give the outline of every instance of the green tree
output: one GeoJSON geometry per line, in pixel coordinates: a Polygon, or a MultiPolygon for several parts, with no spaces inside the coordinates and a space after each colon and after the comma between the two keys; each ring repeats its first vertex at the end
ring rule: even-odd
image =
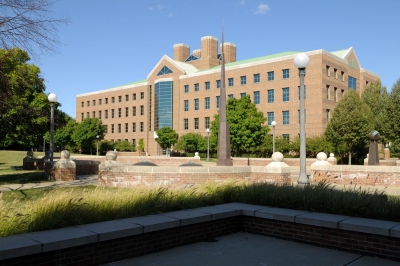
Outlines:
{"type": "Polygon", "coordinates": [[[144,140],[143,138],[140,138],[138,144],[138,148],[140,152],[143,152],[145,147],[144,140]]]}
{"type": "Polygon", "coordinates": [[[80,147],[82,151],[85,150],[90,150],[90,154],[92,154],[92,146],[93,142],[97,139],[96,136],[99,135],[103,138],[105,132],[105,128],[102,124],[101,120],[97,118],[85,118],[82,122],[77,125],[75,130],[73,134],[72,133],[72,138],[76,144],[80,147]]]}
{"type": "Polygon", "coordinates": [[[76,146],[76,144],[72,138],[72,136],[76,129],[78,124],[76,123],[74,119],[67,115],[65,115],[65,119],[64,117],[66,123],[63,127],[55,129],[54,140],[54,142],[58,145],[59,145],[68,149],[71,149],[76,146]]]}
{"type": "Polygon", "coordinates": [[[391,91],[389,95],[389,98],[386,110],[387,110],[387,117],[386,124],[385,124],[387,128],[386,133],[387,139],[392,142],[395,141],[400,138],[400,83],[400,79],[398,79],[394,85],[392,87],[391,91]]]}
{"type": "Polygon", "coordinates": [[[174,147],[175,150],[183,150],[187,152],[194,152],[203,151],[207,149],[207,141],[205,137],[198,133],[188,133],[181,136],[180,136],[178,141],[174,147]]]}
{"type": "Polygon", "coordinates": [[[387,127],[388,121],[387,109],[389,102],[389,95],[385,86],[382,86],[381,81],[368,85],[361,95],[361,99],[369,106],[372,112],[373,116],[373,128],[379,132],[380,132],[382,142],[387,140],[388,131],[391,129],[387,127]]]}
{"type": "Polygon", "coordinates": [[[179,135],[175,132],[175,130],[169,127],[163,127],[160,129],[156,130],[158,137],[156,140],[160,146],[164,149],[167,148],[169,148],[176,143],[177,143],[179,135]]]}
{"type": "Polygon", "coordinates": [[[358,93],[354,90],[350,89],[339,102],[334,110],[332,117],[328,123],[325,132],[325,136],[328,141],[332,143],[333,147],[335,148],[335,152],[340,153],[340,151],[336,150],[339,147],[345,147],[348,153],[349,159],[349,164],[351,164],[351,159],[352,155],[358,156],[359,160],[367,154],[368,134],[373,128],[373,115],[368,105],[362,101],[358,93]]]}
{"type": "MultiPolygon", "coordinates": [[[[231,150],[236,156],[240,156],[244,152],[249,152],[256,151],[259,146],[263,143],[265,137],[269,130],[268,126],[264,125],[267,120],[262,112],[258,110],[255,104],[251,102],[250,96],[248,95],[239,99],[233,98],[229,99],[227,103],[227,122],[229,123],[230,131],[230,136],[231,150]]],[[[216,147],[218,140],[219,114],[216,114],[211,124],[211,133],[212,131],[211,139],[212,147],[216,147]]]]}
{"type": "Polygon", "coordinates": [[[121,141],[117,141],[114,146],[115,149],[117,149],[117,151],[135,151],[135,147],[128,141],[127,140],[123,140],[121,141]]]}
{"type": "Polygon", "coordinates": [[[316,158],[317,154],[320,152],[324,152],[329,154],[329,153],[334,151],[332,144],[328,142],[325,135],[322,135],[318,136],[314,136],[306,139],[306,148],[307,156],[312,158],[316,158]]]}

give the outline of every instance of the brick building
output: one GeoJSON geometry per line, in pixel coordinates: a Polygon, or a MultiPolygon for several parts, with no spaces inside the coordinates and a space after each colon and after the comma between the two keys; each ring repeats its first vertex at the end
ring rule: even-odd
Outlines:
{"type": "MultiPolygon", "coordinates": [[[[174,44],[173,49],[173,59],[165,54],[144,80],[108,89],[76,95],[76,119],[78,123],[88,117],[99,117],[107,128],[106,140],[127,140],[137,144],[140,138],[144,139],[146,151],[151,155],[156,155],[158,150],[154,137],[154,131],[164,126],[170,126],[180,135],[191,132],[200,133],[204,135],[219,107],[220,81],[220,63],[218,39],[211,36],[201,37],[201,48],[190,53],[190,47],[185,44],[174,44]]],[[[293,138],[298,135],[300,130],[299,119],[299,82],[298,71],[293,62],[294,58],[299,52],[286,52],[238,61],[236,61],[236,44],[224,42],[224,51],[226,63],[226,88],[228,97],[241,97],[249,94],[252,100],[268,119],[268,124],[276,120],[276,134],[288,138],[293,138]]],[[[354,89],[361,93],[368,84],[379,80],[379,76],[361,67],[353,48],[329,52],[322,49],[306,52],[310,59],[305,78],[306,94],[306,137],[322,134],[335,106],[347,90],[354,89]]]]}

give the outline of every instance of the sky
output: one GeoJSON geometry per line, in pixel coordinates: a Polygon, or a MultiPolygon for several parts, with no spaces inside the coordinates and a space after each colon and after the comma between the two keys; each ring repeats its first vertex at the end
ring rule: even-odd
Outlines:
{"type": "Polygon", "coordinates": [[[145,79],[164,54],[173,58],[173,45],[181,42],[190,46],[190,51],[200,49],[201,37],[212,35],[221,40],[221,28],[224,23],[225,42],[231,42],[237,45],[237,61],[262,56],[289,51],[303,52],[321,49],[331,52],[353,47],[360,63],[361,67],[379,75],[383,84],[390,91],[392,86],[400,77],[400,0],[340,0],[332,1],[310,0],[305,1],[293,0],[271,0],[267,1],[251,0],[59,0],[50,8],[56,17],[62,16],[70,18],[70,23],[58,27],[58,36],[62,44],[58,49],[58,53],[43,55],[31,62],[41,68],[46,87],[46,93],[57,93],[60,109],[75,119],[76,95],[110,88],[145,79]]]}

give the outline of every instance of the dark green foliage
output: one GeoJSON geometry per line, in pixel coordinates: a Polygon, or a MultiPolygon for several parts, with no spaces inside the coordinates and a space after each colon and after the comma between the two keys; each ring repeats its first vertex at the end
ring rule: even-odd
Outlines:
{"type": "Polygon", "coordinates": [[[122,141],[118,141],[114,143],[114,148],[118,151],[131,151],[131,152],[135,151],[135,147],[129,141],[123,140],[122,141]]]}
{"type": "Polygon", "coordinates": [[[207,149],[207,137],[205,137],[198,133],[189,133],[181,136],[179,138],[178,142],[174,146],[174,150],[179,150],[187,152],[193,152],[206,151],[207,149]]]}
{"type": "Polygon", "coordinates": [[[93,142],[97,139],[95,136],[100,135],[102,140],[105,130],[100,119],[96,118],[85,118],[81,123],[77,124],[77,125],[72,135],[72,138],[75,143],[83,150],[90,150],[90,154],[92,154],[92,146],[93,142]]]}
{"type": "Polygon", "coordinates": [[[389,141],[394,141],[400,138],[400,79],[398,79],[396,83],[393,86],[389,95],[389,100],[387,106],[387,121],[385,125],[387,126],[386,134],[389,141]]]}
{"type": "Polygon", "coordinates": [[[178,140],[179,135],[173,129],[169,127],[164,127],[162,128],[157,130],[156,132],[158,136],[158,137],[156,140],[163,149],[168,148],[169,148],[177,142],[178,140]]]}

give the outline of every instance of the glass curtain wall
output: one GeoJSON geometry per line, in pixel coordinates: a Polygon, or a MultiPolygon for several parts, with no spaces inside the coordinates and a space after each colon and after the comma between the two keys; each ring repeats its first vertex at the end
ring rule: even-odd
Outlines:
{"type": "Polygon", "coordinates": [[[154,126],[155,126],[154,130],[157,130],[163,127],[173,127],[173,81],[163,81],[155,84],[155,101],[154,105],[155,117],[154,126]]]}

